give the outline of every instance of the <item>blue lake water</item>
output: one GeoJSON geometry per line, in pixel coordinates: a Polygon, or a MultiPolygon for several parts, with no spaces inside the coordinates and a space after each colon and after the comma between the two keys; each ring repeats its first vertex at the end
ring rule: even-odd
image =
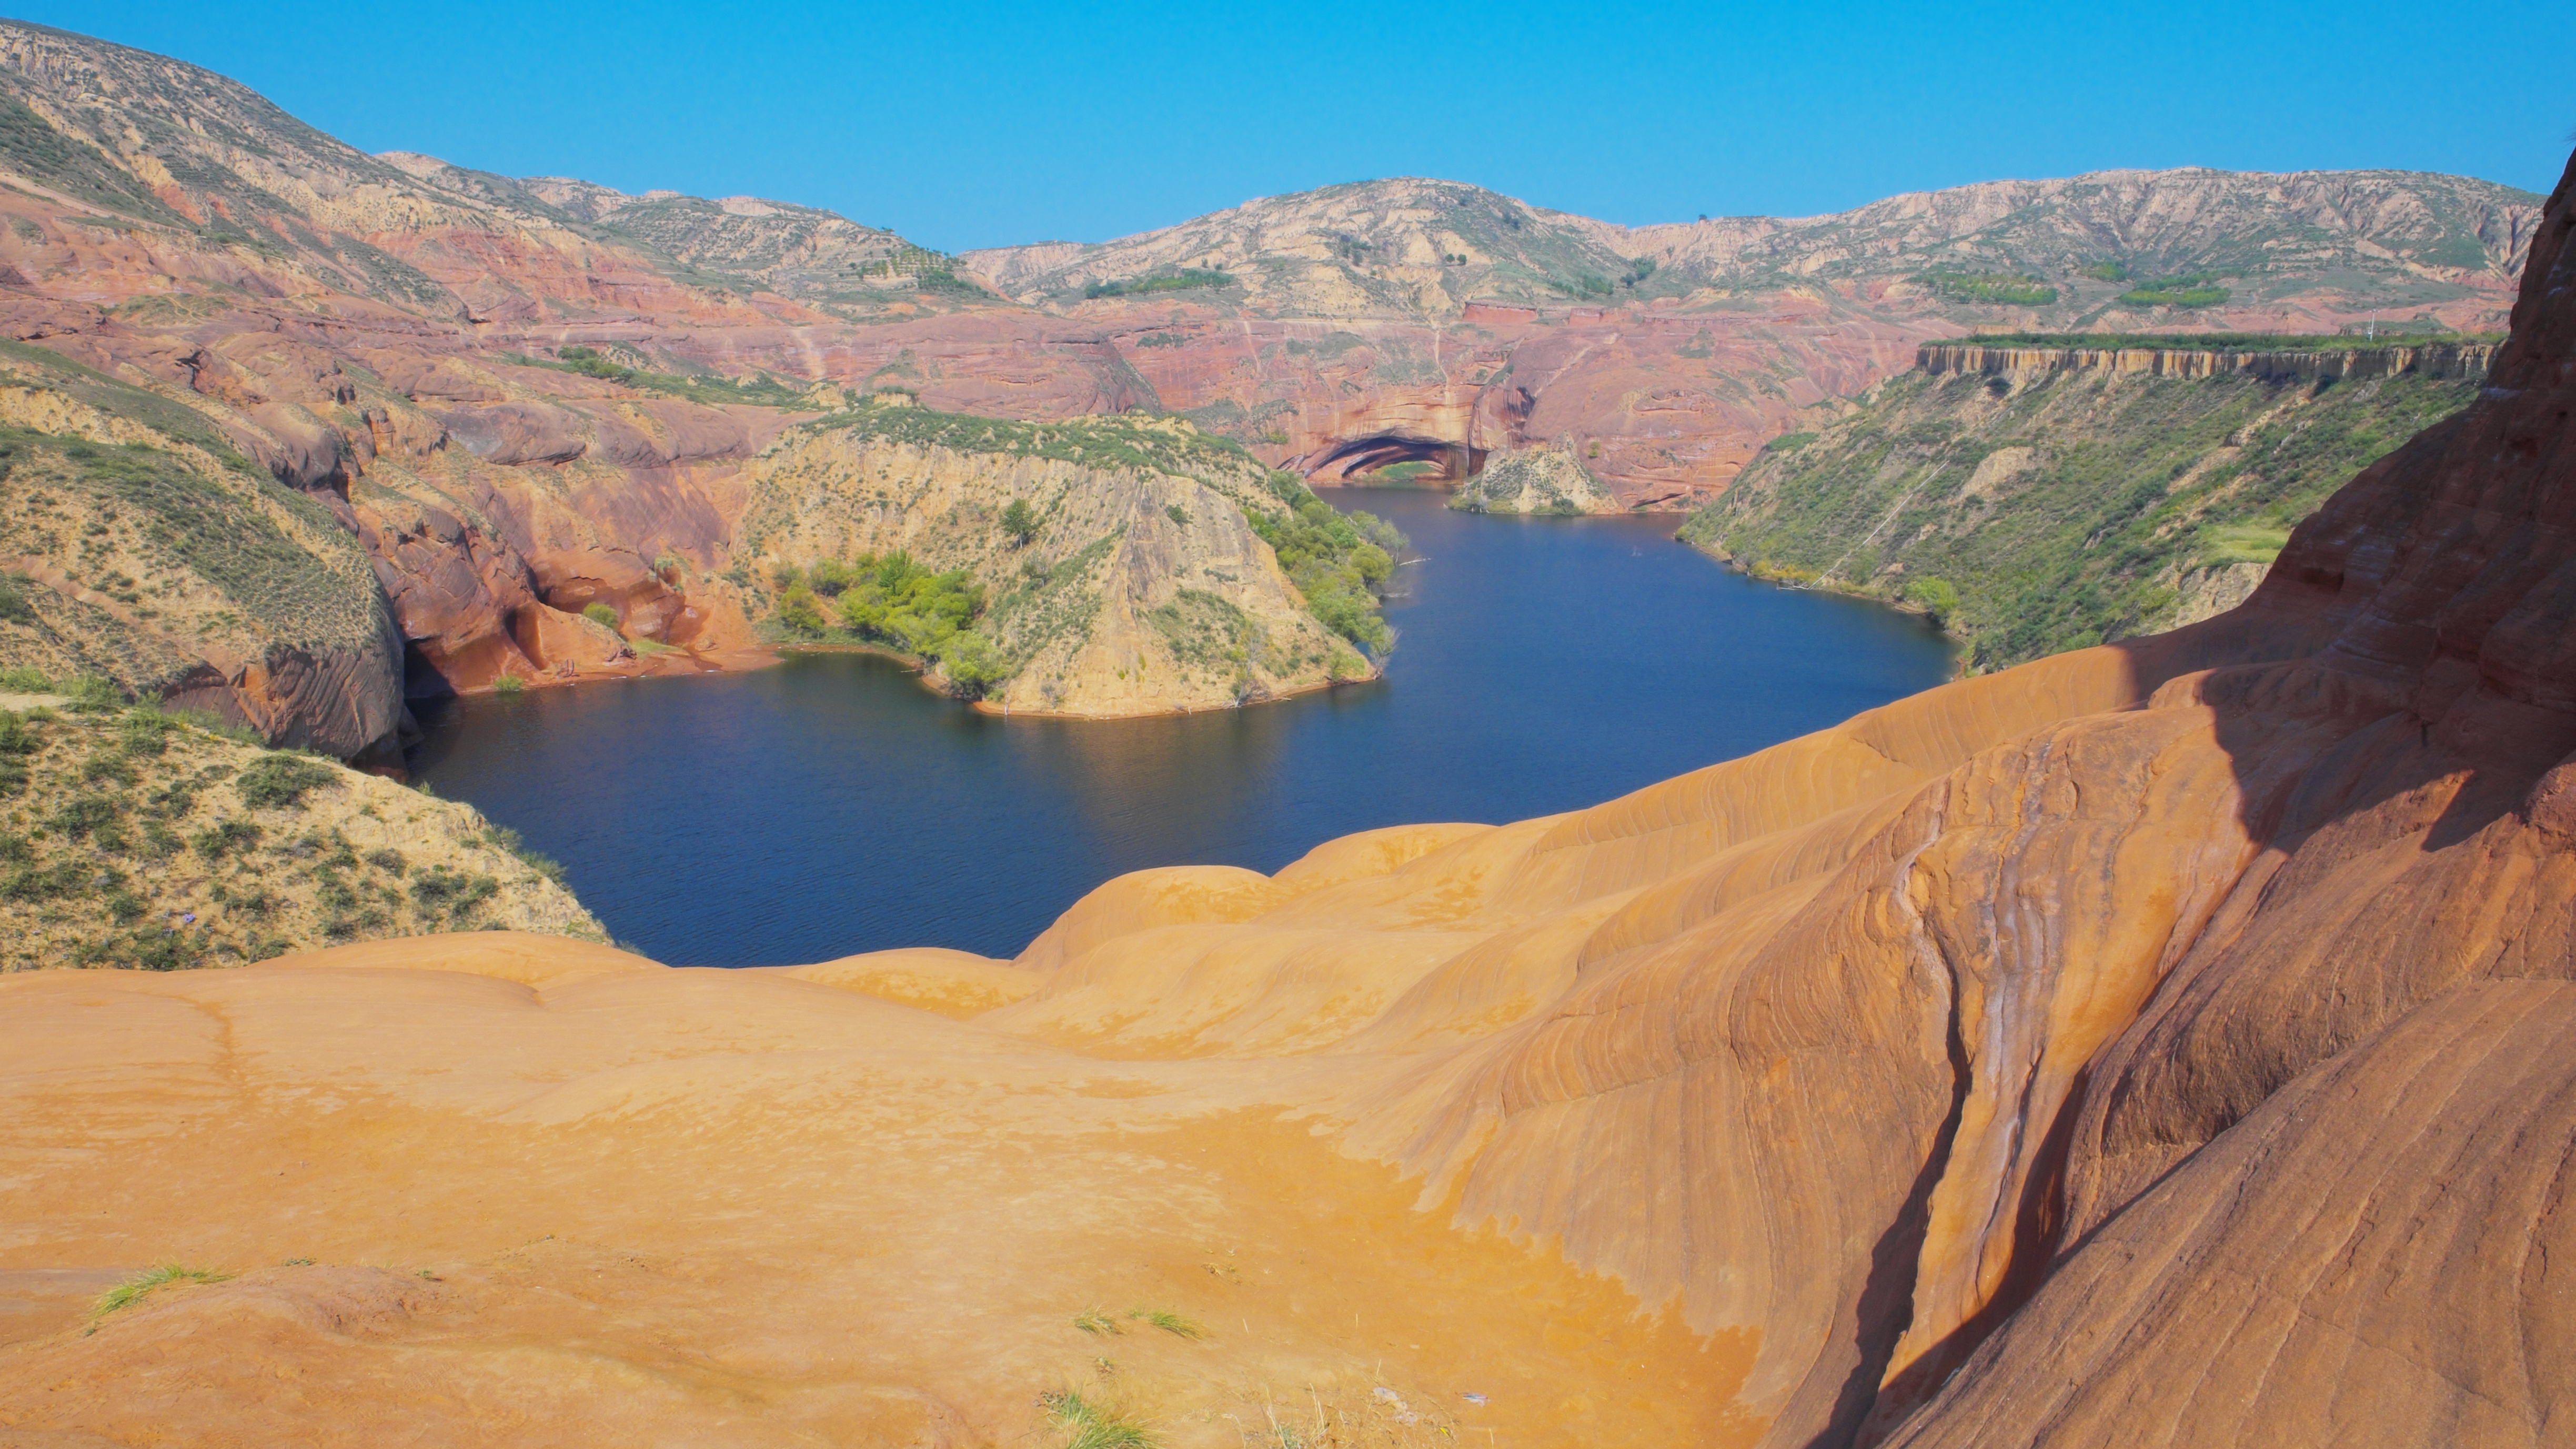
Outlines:
{"type": "Polygon", "coordinates": [[[1387,612],[1401,639],[1384,679],[1251,709],[1103,723],[989,718],[924,690],[896,663],[867,655],[812,655],[752,674],[596,684],[455,701],[429,718],[411,766],[445,796],[469,801],[566,865],[571,886],[620,941],[669,964],[752,965],[811,961],[902,945],[940,945],[1007,957],[1092,886],[1119,872],[1173,863],[1226,863],[1271,872],[1332,836],[1403,822],[1502,822],[1586,806],[1681,772],[1762,748],[1942,681],[1951,651],[1921,621],[1852,600],[1756,585],[1672,541],[1670,519],[1499,520],[1451,513],[1430,493],[1326,490],[1332,502],[1389,516],[1422,553],[1387,612]]]}

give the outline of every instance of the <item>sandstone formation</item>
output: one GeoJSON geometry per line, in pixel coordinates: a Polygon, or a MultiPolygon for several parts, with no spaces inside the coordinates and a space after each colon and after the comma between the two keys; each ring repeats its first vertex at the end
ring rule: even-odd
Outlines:
{"type": "Polygon", "coordinates": [[[1480,513],[1566,515],[1599,514],[1621,511],[1618,501],[1586,471],[1571,445],[1529,447],[1490,458],[1483,470],[1461,487],[1448,505],[1455,510],[1480,513]]]}
{"type": "Polygon", "coordinates": [[[919,409],[862,408],[800,429],[749,468],[738,549],[756,579],[777,561],[801,567],[903,551],[931,570],[965,569],[990,601],[981,625],[1013,672],[983,696],[986,709],[1098,717],[1221,708],[1376,676],[1380,666],[1320,623],[1250,519],[1287,520],[1290,504],[1268,487],[1267,472],[1240,450],[1208,444],[1185,420],[1081,420],[1032,431],[953,417],[920,429],[919,409]],[[1001,519],[1016,502],[1037,520],[1025,541],[1005,533],[1001,519]]]}
{"type": "Polygon", "coordinates": [[[977,1444],[1043,1438],[1070,1401],[1178,1445],[1444,1443],[2105,1446],[2563,1444],[2569,1412],[2566,1157],[2576,1134],[2576,437],[2576,165],[2535,241],[2513,332],[2478,403],[2362,473],[2298,531],[2251,601],[2203,624],[1965,680],[1581,812],[1506,825],[1402,826],[1328,843],[1273,877],[1222,867],[1149,871],[1104,883],[1009,964],[912,951],[787,971],[672,971],[598,947],[493,935],[370,944],[227,973],[33,973],[0,981],[5,1219],[0,1420],[18,1435],[132,1443],[225,1434],[326,1443],[409,1434],[977,1444]],[[233,1278],[178,1278],[111,1312],[94,1295],[156,1262],[233,1278]]]}

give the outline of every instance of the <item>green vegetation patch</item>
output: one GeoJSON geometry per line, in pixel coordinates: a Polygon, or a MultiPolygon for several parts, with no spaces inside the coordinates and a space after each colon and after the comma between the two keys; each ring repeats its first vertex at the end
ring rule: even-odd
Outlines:
{"type": "Polygon", "coordinates": [[[2041,278],[2021,274],[1932,271],[1916,275],[1915,279],[1946,300],[1983,305],[2052,305],[2058,298],[2058,289],[2041,278]]]}
{"type": "MultiPolygon", "coordinates": [[[[355,542],[316,502],[243,465],[211,480],[181,454],[142,444],[111,445],[0,426],[0,475],[14,490],[54,486],[81,493],[101,516],[81,542],[81,554],[123,524],[136,531],[146,563],[184,568],[213,587],[277,643],[292,646],[363,647],[379,636],[384,606],[371,572],[355,542]],[[297,525],[290,534],[280,516],[297,525]]],[[[104,571],[85,580],[131,606],[145,603],[134,579],[104,571]]],[[[35,523],[24,515],[13,523],[22,531],[35,523]]],[[[27,590],[12,584],[23,605],[27,590]]]]}
{"type": "Polygon", "coordinates": [[[960,452],[1058,460],[1101,471],[1139,469],[1195,478],[1212,471],[1233,472],[1260,467],[1240,444],[1139,415],[1087,416],[1052,422],[1023,422],[872,400],[810,425],[922,447],[938,447],[960,452]]]}
{"type": "Polygon", "coordinates": [[[1395,558],[1408,544],[1395,526],[1362,511],[1344,515],[1323,502],[1292,473],[1273,472],[1269,488],[1291,510],[1284,520],[1260,512],[1248,515],[1253,528],[1270,546],[1315,618],[1336,634],[1380,656],[1392,648],[1394,636],[1380,615],[1381,602],[1394,574],[1395,558]]]}
{"type": "Polygon", "coordinates": [[[899,549],[884,555],[861,555],[850,561],[824,560],[803,569],[780,563],[771,572],[777,600],[772,619],[795,638],[820,642],[842,637],[884,645],[940,665],[953,686],[972,699],[1009,677],[1014,669],[990,639],[971,627],[985,611],[985,592],[966,569],[933,572],[899,549]]]}
{"type": "Polygon", "coordinates": [[[500,354],[505,361],[596,378],[647,392],[710,405],[741,404],[787,409],[811,407],[803,389],[790,385],[765,372],[754,378],[689,377],[632,367],[616,361],[587,346],[569,345],[559,348],[555,360],[510,353],[500,354]]]}
{"type": "Polygon", "coordinates": [[[2228,288],[2220,284],[2217,274],[2201,272],[2187,275],[2145,281],[2120,296],[2119,301],[2128,306],[2159,306],[2190,309],[2215,305],[2227,301],[2231,294],[2228,288]]]}
{"type": "Polygon", "coordinates": [[[207,1270],[169,1264],[148,1269],[121,1282],[103,1295],[93,1309],[92,1320],[102,1318],[140,1302],[158,1289],[176,1284],[190,1283],[209,1284],[227,1281],[233,1275],[207,1270]]]}
{"type": "Polygon", "coordinates": [[[1161,1441],[1118,1409],[1102,1401],[1088,1399],[1074,1390],[1041,1393],[1039,1403],[1055,1429],[1066,1436],[1061,1449],[1159,1449],[1161,1441]]]}
{"type": "Polygon", "coordinates": [[[2361,333],[2299,334],[2227,332],[2190,334],[2131,333],[2057,333],[2035,332],[1985,333],[1936,345],[1971,345],[2048,349],[2205,351],[2210,352],[2307,352],[2364,350],[2394,346],[2499,344],[2503,335],[2413,332],[2400,335],[2384,325],[2376,338],[2361,333]]]}
{"type": "Polygon", "coordinates": [[[1085,299],[1162,293],[1175,291],[1225,287],[1233,284],[1235,278],[1220,270],[1189,268],[1174,273],[1140,278],[1098,281],[1084,287],[1085,299]]]}

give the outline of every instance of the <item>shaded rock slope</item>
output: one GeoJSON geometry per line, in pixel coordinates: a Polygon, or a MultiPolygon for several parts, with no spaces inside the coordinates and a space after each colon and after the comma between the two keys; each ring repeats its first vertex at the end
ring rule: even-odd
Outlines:
{"type": "Polygon", "coordinates": [[[352,1444],[401,1430],[552,1443],[599,1436],[992,1444],[1123,1423],[1178,1446],[1307,1443],[2122,1446],[2565,1444],[2571,1407],[2568,1173],[2576,1094],[2576,165],[2534,237],[2511,337],[2477,401],[2364,471],[2299,527],[2248,602],[2200,624],[1964,680],[1584,811],[1512,824],[1400,826],[1326,843],[1272,877],[1223,866],[1149,870],[1104,883],[1007,964],[918,950],[777,971],[671,971],[595,946],[502,934],[377,943],[224,973],[34,972],[0,980],[2,1278],[23,1309],[0,1321],[0,1419],[19,1433],[136,1443],[220,1432],[352,1444]],[[149,1264],[234,1276],[176,1280],[111,1311],[94,1295],[149,1264]]]}

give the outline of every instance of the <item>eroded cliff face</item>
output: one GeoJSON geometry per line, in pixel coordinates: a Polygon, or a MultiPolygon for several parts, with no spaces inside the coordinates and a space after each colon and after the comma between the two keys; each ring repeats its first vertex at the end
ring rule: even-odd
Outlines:
{"type": "Polygon", "coordinates": [[[1119,716],[1226,707],[1376,675],[1378,666],[1320,625],[1248,520],[1250,512],[1284,519],[1288,508],[1264,486],[1264,470],[1240,455],[1193,445],[1194,431],[1179,421],[1124,425],[1161,432],[1174,444],[1168,469],[1139,453],[1131,465],[1114,469],[1061,458],[950,447],[885,435],[863,420],[805,427],[749,470],[740,552],[757,575],[775,561],[801,566],[904,551],[932,570],[966,569],[983,589],[989,605],[980,625],[1015,668],[987,697],[989,708],[1085,716],[1119,716]],[[1003,531],[1002,516],[1015,502],[1031,509],[1035,529],[1024,542],[1003,531]]]}
{"type": "MultiPolygon", "coordinates": [[[[1621,508],[1680,509],[1706,504],[1806,408],[1902,371],[1920,339],[2085,314],[2114,325],[2324,328],[2405,297],[2425,322],[2488,324],[2537,218],[2526,197],[2459,178],[2373,173],[2323,178],[2133,172],[1901,197],[1837,217],[1620,229],[1451,183],[1399,179],[1272,199],[1104,246],[1007,249],[972,258],[1008,298],[897,234],[785,202],[620,193],[567,178],[506,179],[405,152],[370,157],[301,124],[242,87],[183,63],[31,25],[0,24],[0,76],[26,143],[1,149],[0,322],[14,336],[206,415],[235,446],[356,530],[391,602],[412,698],[523,680],[714,668],[751,657],[738,591],[723,585],[745,462],[799,414],[895,386],[938,408],[1030,420],[1167,408],[1309,477],[1361,482],[1390,461],[1427,462],[1454,485],[1492,456],[1541,444],[1571,447],[1621,508]],[[2224,271],[2230,300],[2185,314],[2123,308],[2095,270],[2123,259],[2224,271]],[[2060,295],[2046,307],[1996,307],[1924,283],[1925,269],[1997,267],[2040,258],[2060,295]],[[579,346],[632,365],[592,377],[550,365],[579,346]],[[2287,227],[2302,243],[2247,251],[2237,239],[2287,227]],[[590,602],[618,613],[615,631],[576,621],[590,602]],[[1160,288],[1202,273],[1223,285],[1160,288]]],[[[356,726],[307,719],[328,697],[379,688],[374,664],[314,656],[281,721],[339,749],[356,726]]]]}
{"type": "Polygon", "coordinates": [[[109,680],[120,690],[249,725],[277,742],[349,757],[391,757],[405,718],[399,683],[402,641],[364,553],[326,511],[243,460],[211,426],[164,399],[67,365],[31,347],[0,356],[0,483],[10,505],[0,527],[0,644],[8,664],[63,682],[84,674],[109,680]]]}

